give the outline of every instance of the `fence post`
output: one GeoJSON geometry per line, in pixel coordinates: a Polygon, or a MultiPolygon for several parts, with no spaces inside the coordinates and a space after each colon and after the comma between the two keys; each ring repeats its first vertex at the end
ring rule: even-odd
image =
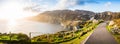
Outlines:
{"type": "Polygon", "coordinates": [[[31,44],[31,34],[32,32],[29,33],[30,42],[31,44]]]}
{"type": "Polygon", "coordinates": [[[11,43],[11,36],[12,38],[11,33],[12,32],[9,32],[9,36],[10,40],[8,43],[12,44],[11,43]]]}
{"type": "Polygon", "coordinates": [[[9,32],[10,36],[10,42],[11,40],[11,32],[9,32]]]}

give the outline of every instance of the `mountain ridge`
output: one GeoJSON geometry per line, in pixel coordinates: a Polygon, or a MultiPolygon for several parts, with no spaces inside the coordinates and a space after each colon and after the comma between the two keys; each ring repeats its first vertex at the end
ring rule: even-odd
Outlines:
{"type": "Polygon", "coordinates": [[[46,22],[53,23],[60,24],[60,22],[61,22],[65,21],[63,22],[68,21],[77,21],[77,20],[81,21],[85,21],[90,20],[93,16],[95,20],[96,18],[97,20],[101,19],[107,21],[114,19],[120,18],[120,12],[115,12],[107,11],[99,13],[91,12],[93,11],[81,10],[55,10],[53,11],[46,11],[37,15],[37,16],[32,17],[28,20],[40,21],[41,22],[46,22]]]}

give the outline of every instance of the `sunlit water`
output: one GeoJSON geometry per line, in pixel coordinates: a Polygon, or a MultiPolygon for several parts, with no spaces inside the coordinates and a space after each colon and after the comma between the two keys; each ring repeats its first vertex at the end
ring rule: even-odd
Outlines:
{"type": "Polygon", "coordinates": [[[32,34],[33,36],[36,35],[50,33],[55,33],[63,30],[62,27],[62,26],[55,24],[44,23],[40,22],[27,21],[23,20],[25,21],[19,21],[9,20],[11,21],[4,22],[0,22],[0,32],[5,33],[10,33],[8,32],[17,33],[24,33],[28,35],[29,35],[30,32],[34,32],[32,34]],[[37,32],[37,33],[36,34],[36,32],[37,32]]]}

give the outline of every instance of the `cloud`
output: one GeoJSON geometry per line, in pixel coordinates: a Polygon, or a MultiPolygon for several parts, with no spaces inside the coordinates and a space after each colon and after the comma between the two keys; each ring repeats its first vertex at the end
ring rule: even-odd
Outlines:
{"type": "Polygon", "coordinates": [[[66,9],[70,6],[75,6],[77,1],[78,0],[59,0],[55,7],[54,8],[54,9],[63,10],[61,9],[66,9]]]}
{"type": "MultiPolygon", "coordinates": [[[[36,12],[41,12],[46,11],[53,10],[53,7],[55,6],[51,6],[57,3],[52,4],[54,3],[53,2],[56,0],[29,0],[29,3],[32,4],[24,9],[29,10],[36,12]]],[[[28,2],[27,1],[27,3],[28,3],[28,2]]]]}
{"type": "Polygon", "coordinates": [[[95,4],[100,3],[94,0],[30,0],[30,1],[32,4],[32,6],[30,6],[30,9],[34,11],[41,11],[39,12],[43,11],[56,10],[62,10],[72,8],[77,6],[81,6],[82,4],[82,6],[87,4],[90,3],[97,3],[95,4]],[[58,1],[56,3],[52,1],[58,1]],[[43,5],[43,3],[44,3],[44,4],[43,5]]]}
{"type": "Polygon", "coordinates": [[[109,7],[112,3],[111,2],[107,2],[103,5],[105,5],[105,7],[109,7]]]}

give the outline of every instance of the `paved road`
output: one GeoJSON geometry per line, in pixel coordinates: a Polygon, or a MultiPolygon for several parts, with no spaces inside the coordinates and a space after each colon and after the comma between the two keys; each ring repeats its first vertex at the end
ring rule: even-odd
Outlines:
{"type": "Polygon", "coordinates": [[[94,31],[92,34],[85,43],[86,44],[118,44],[115,40],[113,36],[107,31],[106,27],[106,23],[101,23],[94,31]]]}

